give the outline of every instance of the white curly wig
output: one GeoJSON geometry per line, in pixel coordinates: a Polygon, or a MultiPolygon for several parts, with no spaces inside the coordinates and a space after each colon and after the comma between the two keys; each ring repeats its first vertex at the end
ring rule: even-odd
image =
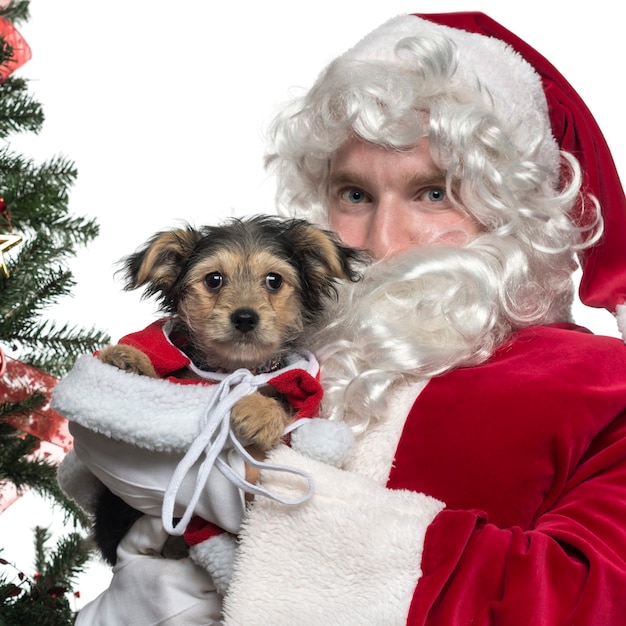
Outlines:
{"type": "Polygon", "coordinates": [[[407,379],[426,379],[456,367],[481,363],[515,330],[530,325],[569,320],[577,252],[595,243],[602,233],[601,213],[594,198],[581,199],[581,168],[573,156],[561,152],[552,135],[542,82],[532,67],[501,40],[432,24],[415,16],[403,16],[386,23],[329,65],[306,94],[290,103],[273,122],[266,164],[277,176],[279,210],[327,226],[326,207],[330,158],[348,139],[355,138],[394,150],[403,150],[428,136],[433,159],[446,172],[448,196],[481,226],[481,233],[463,247],[432,246],[409,251],[395,258],[375,262],[366,270],[363,282],[341,289],[339,302],[316,341],[322,366],[326,412],[332,417],[350,420],[360,428],[381,411],[390,386],[407,379]],[[576,223],[576,212],[584,210],[595,215],[584,231],[576,223]]]}

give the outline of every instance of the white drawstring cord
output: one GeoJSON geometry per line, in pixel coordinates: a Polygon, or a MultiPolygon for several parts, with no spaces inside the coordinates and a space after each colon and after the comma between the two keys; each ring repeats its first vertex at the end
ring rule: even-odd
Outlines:
{"type": "Polygon", "coordinates": [[[249,454],[238,440],[230,427],[230,412],[235,403],[244,396],[252,394],[276,374],[254,375],[245,369],[239,369],[223,378],[205,410],[200,425],[200,432],[176,468],[165,491],[162,510],[162,520],[164,528],[170,535],[182,535],[185,531],[206,483],[210,472],[214,466],[229,480],[238,487],[256,495],[262,495],[284,504],[295,505],[303,503],[313,495],[313,479],[309,474],[299,469],[257,461],[249,454]],[[256,468],[293,473],[302,476],[308,482],[308,491],[302,497],[292,500],[273,494],[263,487],[250,483],[235,473],[230,466],[218,457],[229,437],[236,449],[245,461],[256,468]],[[182,516],[177,524],[173,523],[176,497],[185,478],[203,453],[206,457],[202,463],[197,474],[193,494],[182,516]]]}

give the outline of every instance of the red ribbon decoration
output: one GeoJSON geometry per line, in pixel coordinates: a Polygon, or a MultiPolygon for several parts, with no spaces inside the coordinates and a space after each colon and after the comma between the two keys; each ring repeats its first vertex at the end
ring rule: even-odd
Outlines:
{"type": "MultiPolygon", "coordinates": [[[[11,426],[36,437],[40,440],[36,453],[54,462],[60,461],[72,446],[73,439],[69,432],[67,420],[55,411],[47,404],[30,414],[10,416],[5,419],[11,426]]],[[[0,376],[0,401],[21,402],[36,391],[42,392],[49,398],[58,380],[53,376],[34,367],[1,354],[4,365],[4,371],[0,376]]],[[[0,484],[0,513],[20,496],[12,484],[0,484]]]]}
{"type": "Polygon", "coordinates": [[[30,48],[22,36],[17,30],[12,23],[5,19],[0,17],[0,36],[13,50],[13,57],[0,65],[0,82],[2,82],[15,71],[27,62],[32,57],[30,48]]]}

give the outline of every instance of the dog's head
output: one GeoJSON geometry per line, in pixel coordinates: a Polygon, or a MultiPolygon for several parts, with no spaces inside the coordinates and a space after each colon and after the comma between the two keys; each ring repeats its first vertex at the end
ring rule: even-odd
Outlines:
{"type": "Polygon", "coordinates": [[[187,328],[195,349],[212,365],[226,368],[253,367],[281,354],[298,342],[305,327],[315,321],[322,310],[326,299],[334,294],[336,280],[358,280],[357,266],[363,259],[361,252],[342,245],[334,234],[316,227],[303,220],[283,220],[266,215],[241,220],[235,219],[221,226],[188,227],[155,234],[139,251],[125,259],[126,289],[145,287],[145,296],[156,296],[163,311],[178,315],[187,328]]]}

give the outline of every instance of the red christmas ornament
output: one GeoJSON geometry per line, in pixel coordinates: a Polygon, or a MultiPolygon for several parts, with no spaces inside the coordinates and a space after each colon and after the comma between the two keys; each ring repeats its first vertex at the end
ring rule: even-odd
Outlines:
{"type": "Polygon", "coordinates": [[[4,198],[0,198],[0,217],[6,223],[10,230],[12,230],[11,218],[11,214],[6,202],[4,198]]]}

